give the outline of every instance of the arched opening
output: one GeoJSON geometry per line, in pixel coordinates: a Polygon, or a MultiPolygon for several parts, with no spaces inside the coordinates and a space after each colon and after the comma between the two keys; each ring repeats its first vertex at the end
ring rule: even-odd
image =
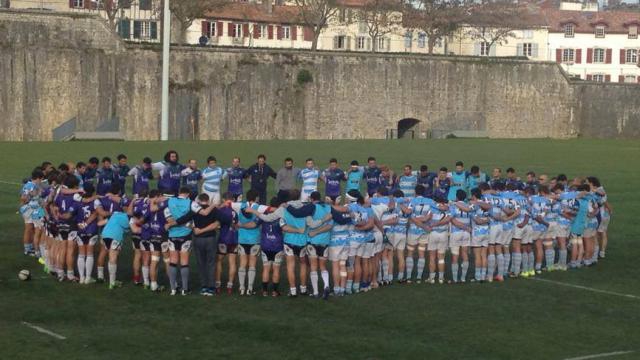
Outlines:
{"type": "Polygon", "coordinates": [[[421,121],[413,118],[406,118],[399,121],[397,125],[397,138],[400,139],[405,138],[412,139],[418,137],[417,130],[417,126],[421,121]]]}

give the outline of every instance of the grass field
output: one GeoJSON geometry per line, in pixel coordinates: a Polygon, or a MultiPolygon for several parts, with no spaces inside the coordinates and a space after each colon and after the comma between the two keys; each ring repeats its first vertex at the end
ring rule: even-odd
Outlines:
{"type": "MultiPolygon", "coordinates": [[[[527,170],[554,175],[564,171],[568,176],[597,175],[602,179],[614,210],[607,258],[594,268],[543,274],[542,279],[554,281],[512,280],[501,284],[433,285],[396,285],[376,291],[324,302],[312,299],[216,297],[154,295],[128,284],[116,291],[108,291],[105,286],[80,286],[46,279],[34,260],[21,254],[21,219],[16,213],[19,186],[0,183],[0,359],[179,358],[183,359],[225,357],[231,358],[440,359],[560,359],[623,351],[635,351],[609,357],[616,359],[639,359],[640,351],[640,270],[637,265],[640,228],[636,217],[640,206],[640,143],[634,141],[564,140],[452,140],[436,141],[266,141],[171,143],[148,142],[0,143],[0,182],[19,182],[38,163],[45,159],[56,163],[66,160],[85,160],[92,156],[127,154],[132,164],[147,155],[157,160],[171,147],[179,152],[183,161],[192,157],[203,163],[207,155],[214,155],[225,166],[235,154],[241,156],[244,166],[250,165],[258,153],[265,153],[269,164],[277,169],[288,154],[299,163],[311,155],[322,165],[335,155],[343,165],[356,158],[363,163],[370,154],[399,171],[403,164],[453,167],[455,160],[463,160],[468,167],[475,163],[485,170],[493,166],[514,167],[522,174],[527,170]],[[67,337],[62,341],[23,325],[25,321],[67,337]],[[35,275],[31,282],[16,281],[17,272],[26,267],[35,275]]],[[[129,280],[130,247],[126,245],[119,269],[119,278],[129,280]]]]}

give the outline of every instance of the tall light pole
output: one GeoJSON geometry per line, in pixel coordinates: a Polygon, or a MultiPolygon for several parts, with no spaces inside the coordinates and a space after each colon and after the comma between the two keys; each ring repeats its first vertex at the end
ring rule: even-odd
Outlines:
{"type": "Polygon", "coordinates": [[[161,113],[161,140],[164,141],[168,140],[169,130],[169,66],[171,17],[169,5],[169,0],[164,0],[163,23],[163,33],[162,72],[162,93],[161,100],[162,104],[161,113]]]}

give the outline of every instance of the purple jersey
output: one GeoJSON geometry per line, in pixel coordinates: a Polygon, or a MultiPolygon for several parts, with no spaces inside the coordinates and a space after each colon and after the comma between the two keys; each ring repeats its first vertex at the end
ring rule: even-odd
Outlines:
{"type": "Polygon", "coordinates": [[[151,169],[144,169],[141,167],[135,167],[133,173],[133,194],[140,194],[144,190],[149,190],[149,182],[153,177],[153,173],[151,169]]]}
{"type": "Polygon", "coordinates": [[[325,180],[325,188],[326,196],[333,197],[339,196],[341,193],[341,181],[346,180],[344,172],[340,169],[336,168],[337,169],[332,169],[328,168],[322,174],[325,180]]]}
{"type": "Polygon", "coordinates": [[[145,218],[145,223],[142,231],[141,238],[147,240],[146,236],[153,237],[160,237],[164,238],[166,234],[166,231],[164,227],[166,223],[166,219],[164,215],[164,208],[160,208],[158,211],[154,212],[150,211],[146,213],[145,218]]]}
{"type": "Polygon", "coordinates": [[[77,213],[76,221],[79,223],[85,223],[86,225],[84,229],[79,229],[79,234],[93,235],[98,235],[97,217],[91,222],[87,224],[87,220],[96,212],[96,207],[99,206],[99,200],[95,199],[86,202],[84,198],[83,201],[79,202],[79,209],[77,213]]]}
{"type": "Polygon", "coordinates": [[[184,165],[177,163],[173,163],[163,162],[162,164],[163,168],[160,172],[160,177],[158,183],[158,189],[166,193],[177,194],[179,190],[180,186],[181,176],[182,178],[181,172],[185,169],[184,165]]]}
{"type": "Polygon", "coordinates": [[[283,234],[282,230],[280,226],[280,219],[270,222],[261,222],[261,250],[268,252],[279,252],[284,250],[283,245],[283,234]]]}
{"type": "Polygon", "coordinates": [[[109,215],[115,212],[124,212],[123,209],[129,205],[129,199],[123,196],[124,197],[119,198],[113,195],[108,195],[100,198],[100,205],[103,209],[105,211],[109,213],[109,215]]]}
{"type": "Polygon", "coordinates": [[[97,170],[97,181],[96,194],[103,196],[111,190],[112,184],[119,180],[116,172],[111,168],[104,168],[104,167],[97,170]]]}
{"type": "Polygon", "coordinates": [[[58,217],[58,222],[73,225],[77,224],[76,223],[77,212],[79,208],[79,203],[76,198],[74,194],[65,194],[59,193],[56,197],[55,204],[58,209],[59,219],[58,217]],[[64,219],[62,215],[72,215],[68,219],[64,219]]]}
{"type": "Polygon", "coordinates": [[[146,198],[137,198],[132,201],[133,205],[132,208],[132,214],[135,216],[144,216],[149,210],[149,206],[148,202],[146,198]]]}
{"type": "Polygon", "coordinates": [[[235,197],[236,196],[242,195],[243,191],[243,180],[246,174],[246,169],[239,167],[236,168],[232,167],[226,170],[227,175],[228,179],[228,192],[232,193],[235,197]]]}
{"type": "Polygon", "coordinates": [[[433,181],[433,188],[432,195],[433,193],[433,198],[441,197],[442,198],[447,199],[449,191],[451,184],[451,182],[449,178],[447,178],[443,180],[439,180],[439,186],[436,186],[436,182],[437,178],[436,177],[433,181]]]}
{"type": "Polygon", "coordinates": [[[366,167],[364,171],[364,177],[366,181],[367,187],[367,193],[371,196],[376,193],[381,183],[381,170],[377,167],[366,167]]]}
{"type": "Polygon", "coordinates": [[[216,214],[221,225],[220,232],[219,243],[230,245],[234,245],[238,244],[238,232],[234,227],[238,220],[237,214],[233,210],[230,206],[225,206],[220,208],[219,208],[216,214]]]}

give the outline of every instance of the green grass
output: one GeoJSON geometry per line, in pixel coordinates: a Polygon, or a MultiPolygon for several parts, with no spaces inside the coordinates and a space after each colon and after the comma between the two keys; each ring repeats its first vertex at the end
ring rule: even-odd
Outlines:
{"type": "MultiPolygon", "coordinates": [[[[104,285],[86,287],[45,279],[33,260],[21,256],[21,221],[16,212],[18,186],[3,184],[0,189],[0,350],[3,359],[180,358],[330,358],[555,359],[633,349],[636,353],[614,358],[640,358],[640,300],[598,293],[530,280],[507,281],[503,284],[470,284],[463,286],[396,285],[373,292],[323,302],[309,299],[217,297],[212,298],[155,296],[129,285],[110,293],[104,285]],[[62,342],[20,324],[24,320],[68,337],[62,342]],[[21,268],[31,269],[36,278],[29,282],[14,281],[21,268]]],[[[216,155],[221,164],[228,164],[232,156],[239,155],[247,167],[258,153],[266,153],[269,162],[276,170],[285,156],[293,156],[299,165],[307,157],[315,157],[322,166],[334,155],[344,164],[357,158],[362,164],[370,154],[397,170],[405,164],[453,167],[455,160],[464,160],[468,167],[474,163],[484,168],[514,166],[522,174],[527,170],[554,175],[562,171],[571,176],[598,175],[606,186],[614,211],[607,258],[594,268],[542,275],[547,279],[599,289],[640,296],[637,242],[640,233],[636,216],[639,206],[640,144],[636,141],[605,140],[453,140],[435,141],[243,141],[172,143],[146,142],[0,143],[0,181],[18,182],[40,161],[86,160],[90,156],[116,155],[124,151],[132,163],[148,155],[158,160],[169,147],[178,150],[183,160],[194,157],[202,164],[208,155],[216,155]]],[[[119,278],[130,279],[130,253],[128,245],[120,262],[119,278]]]]}

